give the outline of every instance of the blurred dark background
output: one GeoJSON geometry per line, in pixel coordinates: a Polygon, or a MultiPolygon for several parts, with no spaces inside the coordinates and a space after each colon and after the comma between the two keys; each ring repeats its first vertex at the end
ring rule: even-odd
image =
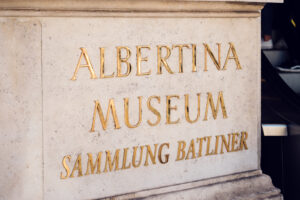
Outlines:
{"type": "Polygon", "coordinates": [[[296,0],[285,0],[285,4],[267,4],[262,12],[262,37],[261,41],[262,47],[262,53],[261,57],[262,67],[262,138],[261,167],[264,173],[270,175],[275,186],[281,190],[285,200],[296,200],[300,199],[300,30],[300,22],[299,18],[300,10],[296,0]]]}

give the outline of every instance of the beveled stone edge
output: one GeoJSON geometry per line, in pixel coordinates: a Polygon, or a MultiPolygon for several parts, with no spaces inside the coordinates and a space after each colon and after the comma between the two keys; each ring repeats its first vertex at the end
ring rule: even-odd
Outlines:
{"type": "Polygon", "coordinates": [[[247,13],[258,13],[263,7],[264,3],[252,2],[232,2],[210,1],[199,1],[171,0],[164,1],[146,0],[142,1],[134,0],[78,0],[77,1],[71,0],[63,0],[65,1],[57,0],[25,0],[21,1],[15,0],[2,0],[0,3],[0,11],[19,11],[21,16],[25,12],[32,12],[32,15],[51,15],[52,13],[64,16],[66,12],[72,12],[67,15],[76,15],[77,12],[86,12],[89,17],[92,14],[96,15],[100,13],[138,13],[179,13],[196,13],[200,12],[209,13],[227,13],[229,12],[238,13],[242,12],[247,13]]]}
{"type": "Polygon", "coordinates": [[[113,12],[97,11],[93,12],[83,11],[30,11],[24,11],[0,10],[0,17],[13,17],[11,18],[20,17],[84,17],[110,17],[133,18],[256,18],[260,17],[260,12],[131,12],[133,13],[127,12],[113,12]]]}
{"type": "Polygon", "coordinates": [[[234,182],[243,181],[247,181],[247,180],[251,181],[255,180],[260,181],[260,179],[266,179],[271,183],[268,185],[266,185],[266,191],[263,192],[259,191],[257,193],[258,198],[263,198],[261,199],[277,197],[274,199],[283,199],[279,189],[275,188],[272,184],[271,179],[267,175],[263,174],[261,170],[255,170],[239,173],[218,177],[212,178],[196,181],[185,183],[168,186],[157,188],[146,190],[110,197],[102,198],[108,200],[140,199],[145,199],[149,198],[152,199],[156,197],[173,195],[175,193],[187,191],[200,189],[205,187],[209,187],[215,185],[220,185],[229,183],[234,182]]]}
{"type": "Polygon", "coordinates": [[[244,11],[257,10],[256,5],[260,4],[264,4],[268,2],[280,3],[284,0],[218,0],[62,0],[21,0],[0,0],[0,9],[5,10],[52,10],[57,11],[61,10],[84,11],[92,10],[93,11],[98,10],[121,11],[190,11],[203,11],[207,10],[211,11],[215,10],[222,11],[244,11]]]}

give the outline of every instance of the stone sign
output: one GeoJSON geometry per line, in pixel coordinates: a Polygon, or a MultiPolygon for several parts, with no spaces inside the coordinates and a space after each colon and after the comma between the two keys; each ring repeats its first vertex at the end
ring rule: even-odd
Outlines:
{"type": "MultiPolygon", "coordinates": [[[[193,13],[166,14],[132,13],[111,15],[99,10],[100,16],[88,16],[76,11],[73,17],[59,16],[55,17],[39,14],[33,18],[27,17],[1,18],[0,27],[1,65],[3,70],[1,74],[1,113],[5,115],[1,117],[1,134],[4,139],[2,154],[6,163],[1,168],[5,175],[3,180],[24,180],[31,179],[22,194],[26,198],[33,193],[35,186],[38,191],[34,199],[93,199],[113,196],[234,174],[259,169],[260,112],[260,20],[258,11],[252,11],[246,16],[229,10],[227,14],[223,13],[221,18],[217,11],[193,13]]],[[[19,196],[10,192],[2,193],[4,199],[9,198],[14,199],[19,196]]],[[[248,9],[257,9],[258,5],[245,4],[248,9]]],[[[9,191],[14,183],[8,183],[12,186],[5,186],[5,191],[9,191]]],[[[225,3],[215,3],[216,8],[221,5],[229,6],[225,3]]],[[[208,3],[202,4],[212,9],[208,3]]],[[[11,11],[10,15],[14,15],[15,11],[11,11]]]]}

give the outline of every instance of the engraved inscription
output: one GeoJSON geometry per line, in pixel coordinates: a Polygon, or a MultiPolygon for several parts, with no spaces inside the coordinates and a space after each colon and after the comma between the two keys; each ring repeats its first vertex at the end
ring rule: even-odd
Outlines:
{"type": "MultiPolygon", "coordinates": [[[[116,67],[114,72],[113,66],[109,66],[110,70],[110,74],[105,74],[105,48],[100,46],[100,73],[99,77],[100,79],[118,77],[127,77],[131,74],[132,70],[136,71],[136,76],[147,76],[153,74],[156,69],[149,69],[144,71],[142,63],[148,62],[148,56],[150,52],[156,50],[157,59],[157,65],[156,74],[159,75],[168,72],[169,74],[182,73],[187,70],[194,72],[198,71],[196,63],[197,57],[202,56],[204,61],[204,66],[203,70],[204,72],[208,71],[208,59],[211,59],[217,70],[226,70],[229,63],[232,59],[237,71],[242,69],[235,46],[231,41],[225,45],[220,43],[216,43],[217,50],[217,54],[213,52],[208,44],[204,43],[198,46],[198,48],[204,48],[204,55],[198,55],[197,51],[197,44],[176,44],[168,46],[169,45],[157,45],[155,48],[148,45],[140,45],[136,46],[136,66],[131,66],[130,59],[134,50],[126,46],[116,46],[116,67]],[[167,62],[176,50],[178,51],[178,70],[175,72],[176,66],[169,66],[171,65],[167,62]],[[183,51],[191,51],[191,57],[184,59],[190,59],[192,62],[192,66],[184,66],[183,61],[184,58],[183,51]],[[222,49],[228,50],[226,58],[221,58],[221,53],[222,49]],[[224,63],[222,68],[222,62],[224,63]]],[[[73,81],[77,80],[77,75],[80,69],[86,67],[89,71],[92,79],[98,79],[96,75],[87,51],[86,48],[81,48],[81,54],[73,75],[71,79],[73,81]],[[86,64],[81,64],[82,60],[85,60],[86,64]]]]}
{"type": "Polygon", "coordinates": [[[142,145],[131,147],[126,147],[122,149],[110,150],[106,150],[95,153],[90,153],[84,154],[80,153],[76,155],[67,155],[63,157],[62,164],[64,171],[61,172],[60,178],[63,179],[78,177],[111,172],[133,168],[138,168],[138,167],[161,164],[166,164],[172,159],[177,162],[192,159],[200,159],[204,156],[212,156],[220,154],[242,151],[248,150],[247,142],[248,134],[246,131],[228,133],[227,135],[222,135],[198,137],[190,140],[191,141],[180,140],[173,144],[167,142],[160,144],[154,144],[142,145]],[[173,155],[168,152],[172,145],[178,149],[176,155],[173,155]],[[73,170],[70,176],[70,169],[73,170]]]}
{"type": "MultiPolygon", "coordinates": [[[[170,45],[160,44],[154,46],[148,45],[137,45],[133,48],[128,46],[118,46],[110,48],[99,47],[100,53],[100,74],[97,76],[86,48],[80,48],[81,53],[71,80],[76,81],[82,68],[89,69],[90,79],[103,79],[102,81],[113,78],[125,78],[131,76],[145,76],[166,74],[172,76],[176,74],[184,74],[190,72],[197,72],[202,68],[204,75],[209,71],[223,74],[227,68],[236,71],[242,69],[236,48],[232,42],[210,44],[204,43],[200,45],[192,44],[174,44],[170,45]],[[116,56],[108,58],[115,60],[116,66],[105,66],[105,52],[112,49],[116,56]],[[155,55],[155,65],[150,66],[146,65],[151,55],[155,55]],[[191,65],[185,66],[184,59],[189,59],[191,65]],[[136,66],[131,64],[135,52],[136,66]],[[203,66],[196,65],[198,60],[202,61],[203,66]],[[202,48],[202,53],[196,52],[202,48]],[[222,58],[222,51],[226,52],[222,58]],[[190,56],[186,56],[188,51],[190,56]],[[174,55],[178,56],[175,60],[174,55]]],[[[218,121],[230,118],[228,110],[226,91],[221,90],[213,90],[209,91],[195,91],[195,93],[167,94],[160,95],[154,94],[147,96],[138,96],[134,98],[126,96],[112,96],[105,103],[101,97],[94,99],[90,109],[92,122],[90,132],[100,132],[99,130],[107,131],[109,124],[113,124],[115,130],[123,128],[133,129],[143,125],[154,127],[159,125],[168,126],[178,126],[182,123],[192,126],[198,123],[208,124],[212,121],[218,121]]],[[[246,130],[217,135],[210,133],[206,137],[202,134],[189,140],[176,138],[177,143],[164,141],[164,143],[144,144],[122,148],[101,150],[95,153],[87,152],[79,152],[75,155],[65,155],[62,159],[62,170],[60,174],[60,179],[65,179],[124,170],[161,164],[166,164],[170,161],[177,162],[193,159],[200,159],[205,156],[216,156],[222,154],[248,150],[248,134],[246,130]]]]}

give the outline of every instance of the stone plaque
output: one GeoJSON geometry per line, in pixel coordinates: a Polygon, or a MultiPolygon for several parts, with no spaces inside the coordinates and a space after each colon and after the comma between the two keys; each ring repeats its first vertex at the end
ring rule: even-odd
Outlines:
{"type": "Polygon", "coordinates": [[[133,18],[45,19],[41,22],[43,26],[42,42],[43,88],[43,116],[45,177],[46,199],[53,199],[59,197],[70,199],[89,199],[126,193],[251,170],[258,169],[258,154],[259,98],[260,76],[259,67],[259,49],[257,41],[259,34],[256,18],[229,19],[185,18],[155,18],[133,18]]]}
{"type": "Polygon", "coordinates": [[[272,197],[281,198],[280,191],[274,188],[270,179],[260,171],[260,10],[263,6],[262,2],[268,2],[272,0],[246,0],[226,2],[193,0],[147,1],[125,0],[119,1],[93,0],[35,1],[0,1],[0,92],[1,158],[0,199],[94,199],[110,197],[124,199],[137,198],[184,199],[214,199],[221,196],[226,200],[251,196],[257,199],[272,197]]]}

